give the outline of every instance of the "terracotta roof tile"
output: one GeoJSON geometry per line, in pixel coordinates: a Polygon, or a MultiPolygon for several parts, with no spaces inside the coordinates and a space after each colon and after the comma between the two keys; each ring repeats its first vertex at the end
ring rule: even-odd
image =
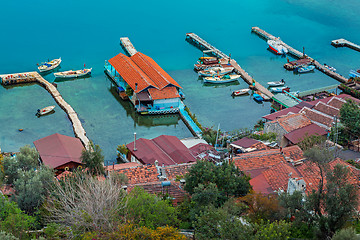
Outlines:
{"type": "Polygon", "coordinates": [[[310,119],[305,116],[301,114],[297,113],[298,114],[290,114],[286,116],[279,119],[272,121],[274,122],[278,122],[280,126],[282,126],[286,132],[290,132],[296,129],[301,128],[305,126],[310,125],[311,123],[310,119]]]}
{"type": "Polygon", "coordinates": [[[133,168],[129,168],[121,169],[117,171],[116,172],[124,174],[128,177],[129,183],[130,184],[137,184],[142,183],[155,182],[159,180],[158,175],[159,175],[156,166],[152,165],[142,165],[144,166],[140,166],[133,168]]]}
{"type": "Polygon", "coordinates": [[[255,192],[260,193],[266,194],[270,194],[274,193],[273,189],[271,187],[268,183],[264,175],[263,174],[259,174],[259,175],[251,179],[249,182],[255,192]]]}
{"type": "Polygon", "coordinates": [[[136,162],[129,162],[127,163],[115,164],[113,165],[105,166],[105,170],[110,171],[114,170],[115,171],[123,169],[132,168],[134,168],[142,165],[136,162]]]}
{"type": "Polygon", "coordinates": [[[244,148],[248,148],[254,145],[255,144],[260,142],[260,141],[253,139],[245,137],[244,137],[240,139],[231,143],[231,144],[239,146],[244,148]]]}
{"type": "Polygon", "coordinates": [[[325,127],[328,129],[332,127],[333,119],[334,118],[326,114],[310,108],[305,107],[299,112],[305,115],[315,123],[319,123],[320,125],[325,127]]]}
{"type": "Polygon", "coordinates": [[[330,116],[337,116],[339,114],[340,110],[340,109],[324,103],[322,102],[318,102],[320,103],[317,103],[313,109],[321,112],[326,114],[330,116]]]}
{"type": "Polygon", "coordinates": [[[287,147],[282,149],[283,153],[285,157],[290,159],[294,161],[298,161],[299,160],[304,159],[303,152],[299,146],[295,145],[293,146],[287,147]]]}
{"type": "Polygon", "coordinates": [[[346,104],[346,100],[345,100],[341,98],[336,97],[332,97],[328,102],[327,104],[338,109],[340,109],[345,102],[346,104]]]}
{"type": "Polygon", "coordinates": [[[327,135],[328,132],[323,128],[322,128],[316,124],[312,123],[314,124],[311,124],[302,128],[297,129],[291,132],[284,135],[284,137],[288,139],[291,143],[296,144],[303,140],[304,140],[305,137],[315,135],[322,136],[327,135]]]}
{"type": "Polygon", "coordinates": [[[167,179],[168,180],[174,180],[178,177],[182,177],[183,178],[189,171],[189,169],[197,162],[193,162],[191,163],[187,163],[170,166],[165,166],[165,171],[167,179]]]}
{"type": "Polygon", "coordinates": [[[281,162],[278,164],[273,166],[262,173],[264,176],[268,184],[269,184],[273,191],[277,191],[281,189],[285,191],[287,190],[288,181],[290,176],[293,178],[297,178],[301,176],[300,175],[293,166],[286,162],[281,162]]]}
{"type": "Polygon", "coordinates": [[[179,98],[180,96],[177,89],[174,87],[167,87],[160,90],[159,90],[155,88],[149,88],[148,90],[150,95],[153,100],[164,99],[175,98],[179,98]]]}

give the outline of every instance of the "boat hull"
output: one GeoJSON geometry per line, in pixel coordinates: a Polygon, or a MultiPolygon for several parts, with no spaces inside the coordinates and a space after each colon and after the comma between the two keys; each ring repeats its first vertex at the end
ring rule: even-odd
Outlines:
{"type": "Polygon", "coordinates": [[[222,76],[230,73],[235,69],[232,67],[230,68],[224,68],[219,71],[217,71],[215,67],[215,69],[209,69],[201,71],[199,71],[199,76],[202,77],[210,77],[214,75],[218,75],[222,76]]]}
{"type": "Polygon", "coordinates": [[[307,66],[301,67],[296,70],[298,73],[307,73],[313,71],[315,68],[315,66],[314,66],[310,65],[312,66],[307,66]]]}
{"type": "Polygon", "coordinates": [[[277,41],[273,40],[268,40],[267,42],[270,49],[275,53],[279,55],[283,55],[288,53],[288,52],[287,48],[282,45],[277,41]]]}
{"type": "Polygon", "coordinates": [[[233,91],[232,94],[234,96],[239,96],[243,95],[248,94],[248,92],[251,90],[249,89],[239,89],[241,90],[233,91]]]}
{"type": "Polygon", "coordinates": [[[41,109],[38,109],[37,115],[42,116],[47,114],[53,111],[55,107],[54,104],[53,106],[49,106],[41,109]]]}
{"type": "Polygon", "coordinates": [[[267,83],[269,87],[273,87],[284,86],[285,84],[285,82],[269,82],[267,83]]]}
{"type": "Polygon", "coordinates": [[[42,64],[42,65],[38,67],[39,72],[46,72],[52,70],[56,68],[60,65],[62,61],[60,57],[59,59],[55,59],[47,63],[48,64],[53,62],[55,63],[50,65],[52,66],[44,67],[42,67],[47,65],[42,64]]]}
{"type": "Polygon", "coordinates": [[[227,78],[210,77],[205,77],[204,79],[204,83],[219,84],[234,82],[239,80],[240,76],[238,75],[230,75],[230,78],[227,79],[227,78]]]}
{"type": "Polygon", "coordinates": [[[92,69],[85,69],[85,72],[84,70],[70,71],[55,73],[54,72],[55,77],[60,78],[76,78],[84,76],[91,74],[92,69]],[[74,72],[74,74],[69,74],[67,73],[72,73],[70,72],[74,72]]]}

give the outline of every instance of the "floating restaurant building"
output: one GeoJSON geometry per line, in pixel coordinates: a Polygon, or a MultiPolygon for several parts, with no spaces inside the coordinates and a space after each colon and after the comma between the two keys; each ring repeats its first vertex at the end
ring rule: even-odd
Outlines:
{"type": "Polygon", "coordinates": [[[138,52],[130,57],[129,57],[121,53],[110,59],[105,64],[105,72],[115,83],[120,96],[124,99],[128,97],[133,104],[137,112],[144,114],[157,114],[174,113],[178,112],[182,104],[181,100],[182,94],[180,85],[168,74],[151,58],[139,52],[138,52]]]}

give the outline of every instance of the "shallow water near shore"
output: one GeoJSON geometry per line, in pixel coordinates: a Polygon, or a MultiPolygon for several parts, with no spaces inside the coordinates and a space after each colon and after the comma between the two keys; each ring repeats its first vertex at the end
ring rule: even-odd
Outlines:
{"type": "MultiPolygon", "coordinates": [[[[225,131],[253,126],[262,116],[270,112],[270,103],[260,104],[253,101],[250,96],[231,97],[231,91],[248,87],[242,80],[239,85],[205,86],[192,69],[198,57],[203,56],[200,51],[185,41],[185,33],[194,32],[224,52],[231,55],[254,79],[265,85],[269,81],[284,79],[292,91],[302,91],[337,84],[338,82],[319,72],[297,75],[282,68],[287,59],[268,51],[266,42],[251,32],[251,26],[258,26],[299,50],[303,50],[310,56],[337,69],[340,74],[347,76],[350,69],[360,68],[360,53],[347,48],[336,48],[330,45],[330,41],[341,37],[360,45],[360,15],[360,5],[357,0],[344,1],[297,1],[289,0],[231,1],[183,1],[179,2],[159,1],[108,1],[104,4],[98,1],[40,1],[33,2],[23,1],[4,1],[0,3],[1,9],[6,9],[0,16],[0,26],[2,30],[0,41],[0,74],[30,71],[36,70],[36,63],[55,58],[62,57],[61,71],[81,69],[84,64],[93,68],[92,78],[58,82],[58,90],[78,114],[88,137],[102,148],[105,156],[105,164],[115,161],[117,145],[131,142],[135,131],[138,137],[152,138],[162,134],[174,135],[180,138],[190,137],[191,133],[177,115],[161,116],[140,116],[134,112],[130,103],[120,100],[113,91],[110,82],[103,72],[104,61],[123,51],[119,44],[119,37],[128,36],[137,50],[151,57],[181,85],[186,96],[185,103],[204,126],[219,126],[225,131]],[[210,12],[209,8],[218,10],[210,12]]],[[[72,126],[65,113],[57,106],[54,114],[39,118],[35,117],[36,109],[57,104],[41,86],[34,84],[8,88],[0,87],[0,146],[3,151],[18,151],[19,147],[56,132],[73,137],[72,126]]],[[[53,73],[45,76],[48,81],[54,81],[53,73]]]]}

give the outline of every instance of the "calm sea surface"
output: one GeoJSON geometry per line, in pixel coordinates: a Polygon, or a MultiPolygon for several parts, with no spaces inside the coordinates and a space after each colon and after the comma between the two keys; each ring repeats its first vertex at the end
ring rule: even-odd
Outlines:
{"type": "MultiPolygon", "coordinates": [[[[183,88],[186,95],[185,103],[204,126],[216,126],[220,123],[221,129],[226,131],[253,126],[256,121],[269,112],[269,104],[257,104],[248,96],[233,98],[229,94],[234,90],[247,87],[242,80],[239,85],[221,86],[204,86],[192,69],[201,52],[184,40],[186,32],[194,32],[234,58],[255,79],[262,83],[284,79],[294,92],[337,84],[334,80],[319,72],[297,75],[286,71],[282,66],[287,60],[268,51],[266,42],[250,32],[252,26],[258,26],[276,36],[280,36],[286,43],[300,50],[304,47],[307,54],[338,69],[339,74],[347,76],[350,69],[360,68],[360,53],[347,48],[335,48],[330,45],[332,39],[345,38],[360,45],[360,2],[356,0],[341,1],[329,0],[279,0],[237,1],[233,0],[215,1],[96,1],[92,0],[32,1],[0,1],[0,30],[0,74],[30,71],[36,70],[36,63],[62,56],[61,70],[80,69],[85,65],[93,68],[92,78],[58,82],[58,90],[79,115],[88,137],[103,149],[107,164],[115,159],[117,145],[131,142],[135,131],[138,137],[152,138],[162,134],[175,135],[180,138],[190,137],[191,133],[178,116],[144,117],[134,113],[130,104],[117,98],[103,72],[103,62],[122,51],[119,45],[119,37],[128,36],[137,49],[157,61],[183,88]]],[[[9,88],[0,87],[0,146],[3,151],[16,151],[22,146],[56,132],[73,137],[72,126],[65,113],[58,106],[54,114],[39,118],[35,117],[36,109],[56,104],[46,90],[36,84],[9,88]]],[[[44,77],[50,81],[54,80],[53,74],[44,77]]]]}

